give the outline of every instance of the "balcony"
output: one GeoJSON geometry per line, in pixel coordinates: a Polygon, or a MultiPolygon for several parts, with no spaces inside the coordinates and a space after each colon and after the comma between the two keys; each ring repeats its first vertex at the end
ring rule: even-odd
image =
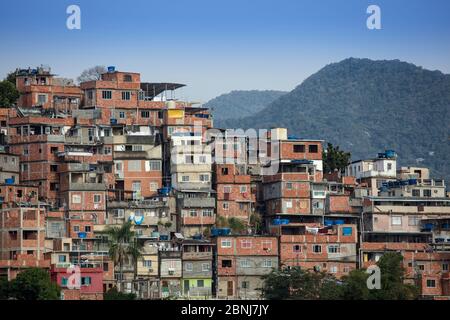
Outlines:
{"type": "Polygon", "coordinates": [[[208,252],[183,252],[182,256],[183,258],[183,260],[211,260],[213,255],[211,250],[208,252]]]}
{"type": "Polygon", "coordinates": [[[82,183],[70,183],[69,185],[69,189],[72,191],[105,191],[106,189],[106,185],[102,183],[93,183],[86,182],[82,183]]]}
{"type": "Polygon", "coordinates": [[[200,198],[182,198],[180,202],[182,207],[187,208],[215,208],[215,198],[209,197],[202,197],[204,198],[198,197],[200,198]]]}

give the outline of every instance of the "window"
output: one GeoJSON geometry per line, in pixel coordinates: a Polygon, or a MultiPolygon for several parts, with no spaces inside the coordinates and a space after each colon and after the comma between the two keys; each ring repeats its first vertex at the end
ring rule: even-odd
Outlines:
{"type": "Polygon", "coordinates": [[[204,155],[200,155],[199,158],[199,163],[203,164],[207,163],[207,157],[204,155]]]}
{"type": "Polygon", "coordinates": [[[188,177],[190,176],[184,175],[180,178],[182,178],[182,182],[189,182],[190,178],[188,177]]]}
{"type": "Polygon", "coordinates": [[[101,195],[99,194],[94,194],[93,198],[93,202],[96,203],[100,203],[101,201],[101,195]]]}
{"type": "Polygon", "coordinates": [[[109,271],[109,264],[106,262],[104,262],[103,265],[103,271],[105,272],[109,271]]]}
{"type": "Polygon", "coordinates": [[[313,245],[313,246],[312,248],[314,253],[320,253],[322,252],[322,248],[321,245],[313,245]]]}
{"type": "Polygon", "coordinates": [[[309,145],[308,149],[309,151],[309,153],[317,153],[318,151],[318,145],[309,145]]]}
{"type": "Polygon", "coordinates": [[[84,230],[86,231],[84,232],[91,232],[91,226],[85,226],[84,230]]]}
{"type": "Polygon", "coordinates": [[[298,253],[301,252],[301,245],[300,245],[296,244],[298,245],[293,245],[293,252],[294,252],[298,253]]]}
{"type": "Polygon", "coordinates": [[[137,172],[141,171],[141,160],[128,160],[128,171],[137,172]]]}
{"type": "Polygon", "coordinates": [[[226,168],[223,168],[221,169],[222,175],[228,175],[228,168],[224,167],[226,168]]]}
{"type": "Polygon", "coordinates": [[[247,259],[242,259],[244,260],[240,260],[240,267],[243,268],[250,268],[251,266],[250,261],[247,259]]]}
{"type": "Polygon", "coordinates": [[[241,248],[244,248],[248,249],[252,248],[252,240],[248,239],[243,239],[245,240],[241,240],[241,248]]]}
{"type": "Polygon", "coordinates": [[[107,146],[106,145],[103,149],[103,153],[106,155],[108,155],[112,154],[112,148],[107,146]]]}
{"type": "Polygon", "coordinates": [[[286,208],[292,208],[292,201],[286,201],[285,204],[286,204],[286,208]]]}
{"type": "Polygon", "coordinates": [[[122,91],[121,96],[122,96],[122,100],[131,100],[131,92],[129,91],[122,91]]]}
{"type": "Polygon", "coordinates": [[[338,267],[336,266],[331,266],[329,270],[330,270],[330,273],[337,273],[338,271],[338,267]]]}
{"type": "Polygon", "coordinates": [[[204,280],[197,280],[197,287],[201,287],[200,288],[204,287],[204,280]]]}
{"type": "Polygon", "coordinates": [[[43,94],[39,94],[38,97],[38,104],[43,104],[47,102],[47,95],[43,94]]]}
{"type": "Polygon", "coordinates": [[[393,164],[389,163],[387,165],[387,169],[389,172],[392,168],[392,165],[393,164]]]}
{"type": "Polygon", "coordinates": [[[142,264],[144,265],[144,268],[151,268],[152,266],[152,260],[144,260],[142,264]]]}
{"type": "Polygon", "coordinates": [[[92,100],[94,96],[94,91],[92,90],[87,90],[87,96],[88,100],[92,100]]]}
{"type": "Polygon", "coordinates": [[[231,248],[231,239],[222,239],[221,242],[221,247],[224,248],[231,248]]]}
{"type": "Polygon", "coordinates": [[[225,268],[231,268],[232,266],[232,260],[222,260],[222,267],[225,268]]]}
{"type": "Polygon", "coordinates": [[[150,171],[161,171],[161,161],[155,160],[151,160],[150,159],[149,164],[150,171]]]}
{"type": "Polygon", "coordinates": [[[152,182],[150,184],[150,188],[149,186],[150,191],[157,191],[158,187],[158,183],[152,182]]]}
{"type": "Polygon", "coordinates": [[[210,209],[203,209],[202,213],[203,217],[212,217],[213,215],[213,211],[210,209]]]}
{"type": "Polygon", "coordinates": [[[193,271],[193,264],[191,263],[186,263],[185,266],[185,271],[193,271]]]}
{"type": "Polygon", "coordinates": [[[112,99],[112,91],[110,90],[103,90],[102,93],[102,99],[108,100],[112,99]]]}
{"type": "Polygon", "coordinates": [[[293,183],[291,182],[286,182],[286,184],[285,185],[287,190],[292,190],[293,188],[293,183]]]}
{"type": "Polygon", "coordinates": [[[247,186],[245,185],[241,185],[240,188],[240,193],[246,193],[247,191],[247,186]]]}
{"type": "Polygon", "coordinates": [[[132,145],[132,151],[143,151],[143,146],[141,145],[132,145]]]}
{"type": "Polygon", "coordinates": [[[423,192],[423,196],[426,197],[431,197],[431,190],[429,189],[424,189],[423,192]]]}
{"type": "Polygon", "coordinates": [[[119,114],[119,118],[124,119],[125,117],[125,112],[124,111],[120,111],[119,114]]]}
{"type": "Polygon", "coordinates": [[[223,202],[223,210],[228,210],[229,208],[229,203],[227,202],[223,202]]]}
{"type": "Polygon", "coordinates": [[[263,240],[262,242],[262,246],[263,250],[273,249],[272,248],[272,241],[268,240],[263,240]]]}
{"type": "Polygon", "coordinates": [[[79,232],[80,230],[80,226],[79,225],[75,225],[73,228],[74,232],[79,232]]]}
{"type": "Polygon", "coordinates": [[[342,230],[342,235],[345,236],[351,236],[352,234],[352,229],[353,231],[352,227],[343,227],[342,230]]]}
{"type": "Polygon", "coordinates": [[[53,172],[57,172],[58,170],[58,165],[50,165],[50,171],[53,172]]]}
{"type": "Polygon", "coordinates": [[[424,271],[425,267],[423,264],[418,264],[417,266],[420,271],[424,271]]]}
{"type": "Polygon", "coordinates": [[[150,112],[148,111],[141,111],[141,118],[149,118],[150,116],[150,112]]]}
{"type": "Polygon", "coordinates": [[[91,277],[81,277],[81,285],[87,286],[91,284],[91,277]]]}
{"type": "Polygon", "coordinates": [[[298,145],[294,145],[293,148],[293,152],[296,153],[304,153],[305,151],[305,147],[304,145],[296,144],[298,145]]]}
{"type": "Polygon", "coordinates": [[[223,192],[226,193],[231,193],[231,187],[229,186],[224,186],[223,188],[223,192]]]}
{"type": "Polygon", "coordinates": [[[132,82],[132,76],[129,74],[124,74],[123,77],[123,81],[126,82],[132,82]]]}
{"type": "Polygon", "coordinates": [[[447,263],[443,263],[442,266],[442,271],[449,271],[449,264],[447,263]]]}
{"type": "Polygon", "coordinates": [[[24,146],[23,151],[23,155],[28,155],[29,153],[28,147],[26,146],[24,146]]]}
{"type": "Polygon", "coordinates": [[[329,245],[328,248],[328,253],[338,253],[340,252],[340,248],[339,245],[329,245]]]}
{"type": "Polygon", "coordinates": [[[241,288],[244,289],[248,289],[250,288],[249,281],[242,281],[241,284],[241,288]]]}
{"type": "Polygon", "coordinates": [[[411,226],[417,226],[419,223],[419,217],[417,216],[409,216],[408,219],[408,225],[411,226]]]}
{"type": "Polygon", "coordinates": [[[436,281],[433,279],[427,279],[426,286],[429,288],[435,288],[436,286],[436,281]]]}
{"type": "Polygon", "coordinates": [[[208,263],[202,263],[202,271],[205,272],[210,271],[210,264],[208,263]]]}
{"type": "Polygon", "coordinates": [[[391,225],[395,226],[399,226],[402,225],[402,216],[392,216],[391,219],[391,225]]]}
{"type": "Polygon", "coordinates": [[[61,277],[61,286],[62,286],[66,287],[68,284],[68,278],[63,277],[62,279],[61,277]]]}
{"type": "Polygon", "coordinates": [[[66,256],[64,255],[59,255],[58,257],[58,261],[59,263],[63,263],[66,262],[66,256]]]}
{"type": "Polygon", "coordinates": [[[190,209],[190,215],[189,213],[190,217],[197,217],[197,211],[194,209],[190,209]]]}
{"type": "Polygon", "coordinates": [[[263,260],[262,267],[265,268],[271,268],[272,266],[272,260],[268,259],[264,259],[266,260],[263,260]]]}
{"type": "Polygon", "coordinates": [[[418,189],[413,189],[412,192],[412,196],[415,197],[420,197],[420,190],[418,189]]]}
{"type": "Polygon", "coordinates": [[[199,177],[201,182],[208,182],[209,180],[209,175],[207,174],[200,174],[199,177]]]}
{"type": "Polygon", "coordinates": [[[81,202],[81,196],[77,194],[73,194],[75,195],[72,195],[72,203],[75,204],[80,204],[81,202]]]}

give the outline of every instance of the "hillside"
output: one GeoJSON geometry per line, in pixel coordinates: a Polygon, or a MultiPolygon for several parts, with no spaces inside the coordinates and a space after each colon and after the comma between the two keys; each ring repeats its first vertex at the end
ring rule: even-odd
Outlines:
{"type": "Polygon", "coordinates": [[[421,165],[431,167],[433,176],[446,178],[450,183],[450,76],[438,71],[430,71],[414,65],[396,60],[388,61],[374,61],[367,59],[350,58],[340,62],[328,65],[307,79],[292,91],[276,100],[262,110],[242,119],[225,121],[222,126],[238,128],[288,127],[290,133],[305,138],[320,138],[341,146],[342,149],[351,151],[353,160],[375,156],[379,152],[389,148],[397,151],[401,165],[421,165]]]}
{"type": "Polygon", "coordinates": [[[245,90],[238,90],[225,94],[223,94],[207,102],[204,106],[212,109],[215,121],[217,126],[220,126],[221,121],[227,119],[239,118],[251,115],[261,110],[287,92],[270,90],[263,91],[255,90],[243,91],[245,90]]]}

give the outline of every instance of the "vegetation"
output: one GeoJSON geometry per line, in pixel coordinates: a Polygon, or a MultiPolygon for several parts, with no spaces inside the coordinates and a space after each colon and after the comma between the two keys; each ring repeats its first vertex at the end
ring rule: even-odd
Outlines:
{"type": "Polygon", "coordinates": [[[250,91],[232,91],[229,93],[221,95],[207,102],[204,106],[213,109],[212,113],[216,122],[216,127],[221,127],[221,120],[228,119],[237,119],[245,116],[249,116],[256,112],[258,112],[284,94],[287,92],[268,90],[264,91],[252,90],[250,91]]]}
{"type": "Polygon", "coordinates": [[[85,70],[84,70],[81,74],[77,79],[78,83],[87,82],[85,81],[100,80],[101,78],[101,74],[106,72],[107,70],[105,66],[102,66],[98,65],[85,70]]]}
{"type": "Polygon", "coordinates": [[[111,288],[111,289],[104,293],[104,300],[134,300],[136,299],[136,295],[133,293],[123,293],[118,291],[116,287],[111,288]]]}
{"type": "MultiPolygon", "coordinates": [[[[138,260],[142,255],[142,245],[138,242],[134,231],[132,231],[132,225],[129,221],[118,227],[113,227],[111,226],[106,229],[106,233],[109,239],[109,254],[115,265],[119,266],[119,275],[120,279],[123,279],[123,268],[125,264],[131,261],[134,267],[134,278],[136,278],[137,270],[137,264],[138,260]]],[[[119,290],[121,290],[121,282],[119,279],[119,290]]]]}
{"type": "Polygon", "coordinates": [[[19,97],[19,93],[16,88],[14,84],[7,80],[2,80],[4,81],[0,81],[0,107],[8,107],[12,106],[16,102],[19,97]]]}
{"type": "Polygon", "coordinates": [[[330,173],[336,170],[342,172],[349,163],[350,162],[351,154],[340,150],[339,146],[335,147],[331,143],[327,143],[327,147],[323,154],[323,167],[325,173],[330,173]]]}
{"type": "Polygon", "coordinates": [[[9,282],[4,278],[0,280],[0,299],[29,300],[56,300],[60,298],[60,289],[56,283],[52,282],[48,273],[46,270],[38,268],[33,268],[20,272],[15,279],[9,282]]]}
{"type": "Polygon", "coordinates": [[[220,228],[230,228],[232,234],[245,234],[247,230],[247,225],[243,220],[233,217],[229,217],[227,218],[222,216],[218,216],[216,220],[216,226],[220,228]]]}
{"type": "Polygon", "coordinates": [[[381,289],[368,289],[367,284],[367,280],[369,276],[364,270],[354,270],[340,280],[338,280],[331,275],[323,272],[316,272],[309,270],[304,270],[298,267],[294,267],[290,269],[274,270],[269,274],[263,277],[264,281],[264,285],[262,289],[262,294],[266,299],[277,300],[281,299],[302,300],[324,299],[329,300],[406,300],[417,299],[419,292],[418,287],[404,283],[404,279],[403,258],[401,253],[385,253],[377,264],[380,269],[381,279],[381,289]]]}
{"type": "Polygon", "coordinates": [[[350,58],[337,63],[330,64],[311,76],[292,91],[278,98],[261,111],[240,119],[227,120],[221,121],[222,127],[237,128],[268,128],[276,126],[287,127],[292,135],[308,138],[321,138],[351,152],[354,160],[375,156],[386,149],[393,149],[399,154],[399,165],[421,165],[430,167],[434,176],[450,180],[450,167],[448,161],[450,146],[448,142],[450,118],[450,76],[437,71],[430,71],[414,65],[396,60],[388,61],[378,61],[350,58]]]}

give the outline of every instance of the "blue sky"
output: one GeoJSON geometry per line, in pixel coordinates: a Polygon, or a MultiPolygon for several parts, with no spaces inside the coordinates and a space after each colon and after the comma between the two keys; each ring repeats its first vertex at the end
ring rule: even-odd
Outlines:
{"type": "Polygon", "coordinates": [[[76,1],[56,0],[24,1],[17,0],[0,2],[0,78],[17,67],[32,67],[42,64],[50,65],[53,72],[65,77],[76,78],[83,69],[95,65],[114,65],[120,70],[141,72],[142,80],[158,82],[180,82],[189,85],[178,93],[178,97],[203,102],[222,93],[237,89],[267,89],[290,90],[327,64],[351,57],[365,57],[375,59],[398,59],[414,63],[429,69],[450,73],[450,1],[446,0],[272,0],[172,0],[168,1],[138,0],[117,1],[103,0],[76,1]],[[81,30],[67,30],[66,25],[66,9],[71,3],[81,7],[81,30]],[[367,8],[372,3],[381,7],[382,30],[370,30],[366,28],[367,8]]]}

